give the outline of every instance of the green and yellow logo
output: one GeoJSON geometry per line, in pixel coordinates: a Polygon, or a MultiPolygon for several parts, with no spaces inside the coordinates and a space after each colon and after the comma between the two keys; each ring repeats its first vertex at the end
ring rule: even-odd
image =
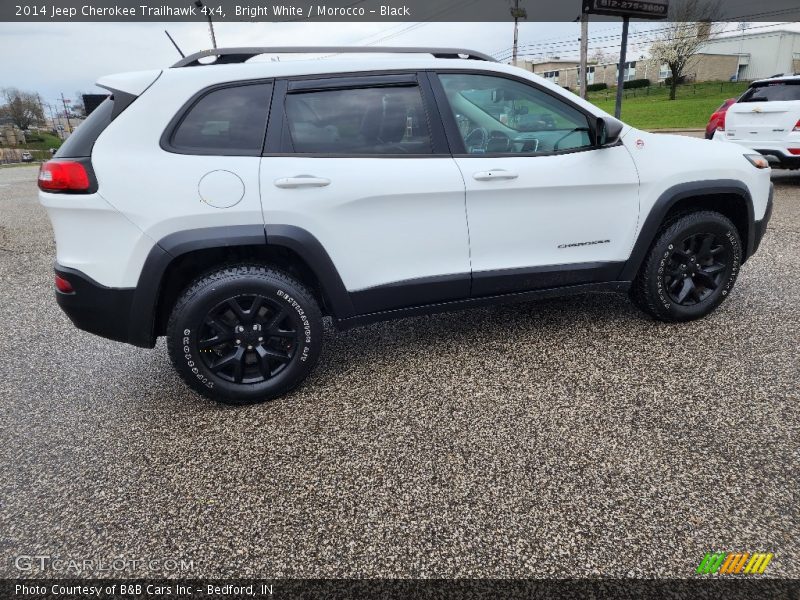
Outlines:
{"type": "Polygon", "coordinates": [[[747,553],[717,552],[715,553],[706,553],[703,559],[695,571],[699,574],[763,574],[773,557],[773,553],[747,553]]]}

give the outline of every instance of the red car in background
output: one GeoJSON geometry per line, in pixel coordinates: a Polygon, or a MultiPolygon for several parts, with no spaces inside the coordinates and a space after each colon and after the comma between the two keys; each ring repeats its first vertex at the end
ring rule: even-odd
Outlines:
{"type": "Polygon", "coordinates": [[[725,127],[725,116],[728,108],[738,100],[735,98],[729,98],[712,114],[706,127],[706,133],[705,135],[706,139],[713,139],[714,134],[718,130],[724,131],[725,127]]]}

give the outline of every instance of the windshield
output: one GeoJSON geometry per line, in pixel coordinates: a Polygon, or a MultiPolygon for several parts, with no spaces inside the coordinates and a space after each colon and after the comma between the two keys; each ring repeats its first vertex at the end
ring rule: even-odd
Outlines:
{"type": "Polygon", "coordinates": [[[777,81],[779,82],[757,84],[750,88],[741,98],[738,102],[766,102],[789,101],[796,101],[800,100],[800,81],[777,81]]]}

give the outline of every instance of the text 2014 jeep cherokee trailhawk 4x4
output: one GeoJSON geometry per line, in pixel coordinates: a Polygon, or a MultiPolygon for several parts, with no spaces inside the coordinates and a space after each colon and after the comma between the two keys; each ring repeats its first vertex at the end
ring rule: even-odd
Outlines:
{"type": "Polygon", "coordinates": [[[57,242],[56,297],[77,327],[116,340],[151,348],[157,336],[167,335],[170,357],[182,377],[197,391],[224,402],[250,403],[278,396],[298,385],[312,369],[321,349],[323,314],[343,328],[387,318],[496,302],[595,290],[629,291],[635,303],[658,320],[683,321],[703,317],[715,309],[732,289],[741,265],[758,247],[771,212],[770,170],[765,159],[737,146],[638,131],[541,78],[472,51],[455,49],[233,48],[197,53],[166,70],[115,75],[98,82],[113,93],[40,170],[40,198],[52,221],[57,242]],[[273,52],[337,52],[345,58],[249,63],[248,58],[273,52]],[[216,55],[213,65],[200,61],[216,55]]]}

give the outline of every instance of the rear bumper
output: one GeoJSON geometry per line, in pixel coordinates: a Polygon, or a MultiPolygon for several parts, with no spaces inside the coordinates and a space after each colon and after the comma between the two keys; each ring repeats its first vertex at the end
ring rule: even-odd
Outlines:
{"type": "Polygon", "coordinates": [[[771,184],[766,209],[763,218],[754,222],[754,240],[753,249],[751,255],[755,253],[759,247],[765,233],[772,214],[773,206],[774,185],[771,184]]]}
{"type": "Polygon", "coordinates": [[[110,288],[101,285],[80,271],[56,264],[54,272],[67,280],[72,286],[75,292],[69,293],[56,292],[56,301],[77,328],[113,340],[130,343],[135,343],[131,338],[131,311],[134,295],[134,288],[110,288]]]}

